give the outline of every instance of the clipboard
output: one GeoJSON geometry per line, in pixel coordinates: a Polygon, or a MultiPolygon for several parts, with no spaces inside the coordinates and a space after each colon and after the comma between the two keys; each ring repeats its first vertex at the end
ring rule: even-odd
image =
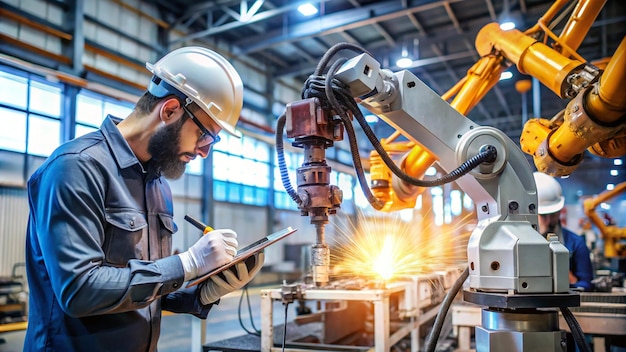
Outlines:
{"type": "Polygon", "coordinates": [[[192,287],[206,280],[210,277],[219,273],[247,259],[265,248],[290,235],[298,230],[291,227],[286,228],[268,235],[253,243],[245,247],[240,249],[232,261],[211,271],[210,272],[190,281],[187,285],[187,287],[192,287]]]}

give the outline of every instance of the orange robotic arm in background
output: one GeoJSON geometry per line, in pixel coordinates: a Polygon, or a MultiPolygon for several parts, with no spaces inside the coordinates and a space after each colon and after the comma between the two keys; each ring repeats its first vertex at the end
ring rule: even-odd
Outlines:
{"type": "MultiPolygon", "coordinates": [[[[538,118],[527,121],[520,140],[522,150],[533,156],[537,170],[556,176],[567,175],[574,171],[580,163],[585,149],[597,155],[605,157],[618,157],[626,154],[626,95],[620,86],[626,79],[626,37],[621,43],[603,71],[587,63],[576,51],[604,5],[605,0],[579,0],[560,36],[554,34],[548,26],[569,1],[557,0],[539,20],[537,24],[525,32],[516,30],[502,31],[497,23],[488,24],[479,33],[476,39],[476,46],[481,58],[468,71],[466,76],[441,97],[464,116],[477,104],[498,81],[501,73],[514,63],[519,71],[536,78],[560,97],[572,100],[565,109],[552,120],[538,118]],[[549,38],[553,41],[551,46],[546,44],[549,38]]],[[[372,183],[378,197],[387,203],[383,210],[390,211],[413,206],[422,189],[408,186],[401,181],[395,180],[384,164],[380,163],[378,154],[374,152],[370,156],[372,183]]],[[[421,177],[427,168],[437,160],[421,147],[411,143],[393,142],[395,134],[388,138],[385,148],[397,154],[402,150],[407,150],[407,155],[403,160],[402,168],[413,177],[421,177]]]]}
{"type": "Polygon", "coordinates": [[[626,244],[620,241],[626,240],[626,228],[620,228],[614,225],[607,225],[595,210],[598,205],[613,197],[626,191],[626,182],[623,182],[615,186],[614,190],[608,190],[584,201],[584,211],[591,221],[599,230],[604,241],[604,255],[608,258],[626,256],[626,244]]]}
{"type": "MultiPolygon", "coordinates": [[[[391,171],[385,164],[378,153],[375,150],[370,153],[370,166],[371,186],[372,192],[376,197],[385,204],[382,208],[377,210],[389,212],[402,209],[415,208],[417,197],[425,188],[415,186],[405,183],[394,177],[391,171]]],[[[395,131],[391,136],[385,139],[381,139],[381,144],[387,152],[399,165],[404,172],[412,177],[419,178],[423,177],[426,171],[436,160],[432,155],[420,146],[410,141],[395,141],[401,134],[395,131]],[[403,160],[398,160],[401,156],[403,160]]]]}
{"type": "Polygon", "coordinates": [[[568,175],[576,169],[582,160],[585,149],[597,155],[605,157],[617,157],[626,154],[626,95],[620,86],[626,78],[626,38],[624,38],[603,72],[593,65],[586,64],[584,59],[575,52],[593,22],[604,5],[604,1],[580,0],[559,38],[545,25],[568,1],[556,1],[537,25],[524,33],[516,30],[502,31],[495,22],[486,26],[479,32],[477,39],[477,49],[481,55],[498,53],[517,66],[520,72],[533,76],[562,98],[572,99],[565,109],[551,121],[538,119],[528,121],[524,127],[520,142],[523,151],[533,156],[536,167],[539,171],[556,176],[568,175]],[[551,47],[537,40],[542,35],[547,42],[548,37],[555,41],[551,47]]]}

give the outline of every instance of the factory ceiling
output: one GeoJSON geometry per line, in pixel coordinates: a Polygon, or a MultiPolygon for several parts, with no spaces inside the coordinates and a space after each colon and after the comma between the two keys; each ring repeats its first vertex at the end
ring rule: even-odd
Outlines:
{"type": "MultiPolygon", "coordinates": [[[[231,57],[249,58],[266,65],[269,75],[299,90],[325,53],[336,44],[346,42],[357,44],[371,53],[386,68],[396,71],[401,70],[395,63],[404,53],[412,59],[411,71],[441,96],[464,78],[470,68],[480,58],[474,41],[481,28],[492,22],[501,22],[508,18],[522,31],[534,26],[554,2],[549,0],[310,0],[319,12],[306,18],[296,9],[305,1],[275,0],[145,0],[140,3],[123,0],[109,0],[124,8],[150,18],[164,28],[159,45],[137,42],[157,53],[179,45],[198,41],[227,48],[231,57]],[[140,5],[146,2],[156,6],[158,13],[144,13],[140,5]]],[[[545,86],[522,94],[516,90],[516,82],[532,78],[521,73],[513,66],[508,69],[512,74],[511,79],[499,81],[467,116],[477,124],[493,126],[505,132],[514,142],[518,142],[525,119],[536,117],[552,118],[568,104],[545,86]]],[[[583,59],[592,63],[612,55],[626,34],[626,0],[590,0],[593,4],[604,3],[603,8],[577,50],[583,59]]],[[[609,170],[614,168],[612,160],[585,153],[585,172],[579,171],[573,175],[581,178],[580,185],[614,183],[613,175],[606,179],[609,170]]],[[[0,2],[0,16],[19,18],[21,23],[37,28],[49,26],[48,33],[68,38],[65,26],[56,26],[4,2],[0,2]]],[[[4,43],[0,42],[0,50],[38,62],[43,59],[38,48],[16,51],[25,44],[17,41],[4,43]]],[[[86,40],[89,47],[108,58],[118,57],[143,70],[143,63],[86,40]]],[[[557,35],[563,28],[567,18],[559,13],[549,25],[557,35]]],[[[380,120],[373,128],[379,137],[387,137],[392,129],[380,120]]],[[[75,1],[46,0],[51,3],[70,11],[75,1]]],[[[567,15],[579,1],[555,0],[566,4],[562,13],[567,15]]],[[[115,32],[106,22],[95,18],[87,19],[115,32]]],[[[275,97],[280,104],[289,103],[288,98],[275,97]]],[[[622,179],[626,169],[623,164],[619,168],[622,179]]],[[[598,193],[597,189],[585,190],[584,194],[598,193]]],[[[60,57],[63,62],[72,62],[70,57],[60,57]]],[[[359,143],[361,151],[369,151],[359,143]]],[[[12,39],[0,33],[1,38],[12,39]]]]}
{"type": "MultiPolygon", "coordinates": [[[[436,92],[442,94],[466,75],[467,71],[479,58],[475,45],[475,37],[482,27],[491,22],[500,22],[507,18],[513,20],[521,31],[533,26],[553,2],[544,0],[351,0],[309,1],[320,10],[316,15],[305,17],[296,10],[304,1],[274,0],[270,1],[222,0],[201,2],[194,0],[149,0],[159,7],[166,21],[184,29],[187,35],[169,42],[174,45],[191,39],[218,40],[229,43],[233,55],[251,57],[268,65],[276,78],[292,77],[298,82],[304,82],[326,51],[339,42],[349,42],[360,45],[374,55],[387,68],[397,71],[396,61],[403,53],[412,58],[413,63],[409,69],[436,92]]],[[[513,77],[499,82],[468,115],[475,122],[500,128],[513,139],[519,139],[524,117],[534,117],[533,112],[540,108],[541,117],[551,117],[563,108],[567,103],[545,87],[540,89],[540,100],[530,91],[525,98],[515,89],[515,81],[531,78],[510,67],[513,77]],[[526,98],[527,115],[521,106],[526,98]]],[[[626,4],[620,0],[608,0],[577,52],[590,62],[612,55],[626,32],[626,4]]],[[[555,27],[555,32],[564,26],[564,21],[555,27]]],[[[571,1],[572,8],[577,1],[571,1]]]]}

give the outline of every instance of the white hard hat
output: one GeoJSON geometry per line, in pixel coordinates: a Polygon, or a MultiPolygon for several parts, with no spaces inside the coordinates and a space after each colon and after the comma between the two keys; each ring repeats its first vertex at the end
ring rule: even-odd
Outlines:
{"type": "Polygon", "coordinates": [[[240,137],[241,133],[234,128],[239,118],[243,104],[243,84],[241,78],[234,68],[225,58],[213,51],[203,47],[192,46],[175,49],[153,64],[146,63],[147,69],[154,74],[153,78],[148,88],[149,92],[158,97],[163,97],[169,94],[174,94],[180,97],[194,102],[204,111],[223,129],[232,135],[240,137]]]}
{"type": "Polygon", "coordinates": [[[562,194],[562,189],[558,181],[552,177],[546,174],[538,172],[533,173],[537,189],[538,203],[538,214],[550,214],[558,212],[564,207],[564,198],[562,194]]]}

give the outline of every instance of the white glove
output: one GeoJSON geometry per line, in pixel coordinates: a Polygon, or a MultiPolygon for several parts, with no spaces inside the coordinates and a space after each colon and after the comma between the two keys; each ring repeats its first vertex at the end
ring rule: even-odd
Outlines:
{"type": "Polygon", "coordinates": [[[206,282],[202,288],[200,294],[201,303],[206,305],[216,301],[225,295],[241,288],[251,281],[261,268],[264,262],[264,252],[262,251],[222,272],[225,280],[219,274],[211,276],[206,282]],[[249,269],[246,263],[251,264],[249,269]]]}
{"type": "Polygon", "coordinates": [[[220,229],[209,232],[203,236],[185,252],[178,254],[181,260],[185,274],[184,278],[185,282],[205,274],[218,267],[230,262],[236,254],[238,245],[236,232],[229,229],[220,229]]]}

